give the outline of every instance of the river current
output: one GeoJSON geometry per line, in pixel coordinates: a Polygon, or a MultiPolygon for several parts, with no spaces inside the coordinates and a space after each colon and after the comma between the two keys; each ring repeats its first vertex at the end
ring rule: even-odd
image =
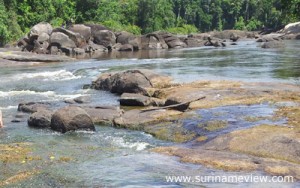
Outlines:
{"type": "MultiPolygon", "coordinates": [[[[82,131],[63,134],[57,133],[50,130],[44,130],[29,128],[26,122],[15,123],[11,122],[17,112],[17,105],[22,102],[49,101],[58,108],[65,105],[64,100],[82,96],[90,96],[92,105],[118,105],[118,96],[105,91],[99,91],[88,89],[82,89],[83,85],[89,84],[104,72],[131,69],[150,69],[160,73],[172,76],[176,82],[190,82],[198,80],[228,80],[258,82],[277,82],[300,83],[300,41],[286,41],[284,49],[262,49],[253,41],[241,41],[235,46],[229,46],[225,48],[214,48],[206,47],[186,49],[178,49],[162,51],[145,51],[137,53],[113,54],[97,59],[82,60],[74,62],[41,64],[32,66],[0,67],[0,108],[3,113],[5,127],[0,130],[0,144],[23,142],[32,143],[33,152],[45,160],[50,160],[49,164],[40,168],[40,173],[18,184],[14,184],[6,187],[246,187],[262,187],[261,184],[246,183],[242,184],[216,183],[171,183],[166,181],[166,176],[236,175],[265,175],[261,172],[226,172],[198,165],[182,163],[175,157],[168,156],[152,153],[150,149],[159,146],[173,145],[174,143],[160,140],[142,132],[114,128],[106,126],[97,126],[95,133],[82,131]],[[66,162],[54,162],[59,157],[67,157],[72,160],[66,162]]],[[[24,170],[33,168],[36,163],[18,164],[11,169],[6,169],[5,165],[0,163],[0,181],[4,178],[4,170],[24,170]]],[[[280,184],[284,187],[295,187],[295,184],[280,184]]],[[[272,187],[276,184],[263,184],[263,187],[272,187]]]]}

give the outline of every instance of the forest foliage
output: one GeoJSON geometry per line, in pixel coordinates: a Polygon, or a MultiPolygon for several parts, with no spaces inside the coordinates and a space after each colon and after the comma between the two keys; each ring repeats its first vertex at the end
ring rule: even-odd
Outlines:
{"type": "Polygon", "coordinates": [[[245,30],[257,30],[264,27],[269,28],[276,28],[288,23],[300,20],[300,0],[0,0],[0,45],[17,39],[29,31],[32,26],[40,22],[44,21],[48,22],[57,27],[64,25],[66,22],[79,23],[97,23],[102,24],[114,30],[125,30],[136,34],[147,33],[158,30],[165,30],[173,33],[184,34],[199,32],[204,32],[214,30],[236,29],[245,30]]]}

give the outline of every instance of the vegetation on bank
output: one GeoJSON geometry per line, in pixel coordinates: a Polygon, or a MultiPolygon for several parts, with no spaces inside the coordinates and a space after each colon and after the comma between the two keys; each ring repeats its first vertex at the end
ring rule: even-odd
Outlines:
{"type": "Polygon", "coordinates": [[[38,0],[0,0],[0,46],[10,41],[17,39],[29,30],[30,27],[42,21],[46,21],[55,26],[61,26],[67,23],[88,23],[86,22],[100,23],[114,30],[125,30],[137,34],[146,33],[158,30],[165,30],[173,33],[186,34],[200,31],[203,32],[214,30],[222,30],[226,29],[255,30],[265,27],[270,28],[277,28],[289,22],[300,21],[300,0],[38,0]]]}

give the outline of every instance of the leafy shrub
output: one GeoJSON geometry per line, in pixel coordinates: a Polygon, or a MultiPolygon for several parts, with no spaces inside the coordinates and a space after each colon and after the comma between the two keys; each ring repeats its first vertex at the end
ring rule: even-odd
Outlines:
{"type": "Polygon", "coordinates": [[[240,16],[238,20],[235,24],[234,29],[239,30],[245,30],[246,28],[244,20],[242,16],[241,17],[240,16]]]}
{"type": "Polygon", "coordinates": [[[54,27],[60,27],[65,24],[65,21],[61,18],[56,18],[52,20],[51,20],[50,24],[54,27]]]}
{"type": "Polygon", "coordinates": [[[252,18],[246,26],[247,30],[249,31],[253,31],[259,29],[262,25],[262,24],[259,20],[253,19],[252,18]]]}
{"type": "Polygon", "coordinates": [[[128,32],[132,33],[136,35],[140,35],[142,30],[141,29],[141,28],[135,25],[126,25],[125,27],[124,25],[124,30],[128,32]]]}
{"type": "Polygon", "coordinates": [[[167,31],[174,34],[186,34],[197,33],[198,31],[198,30],[194,25],[184,24],[182,26],[178,27],[174,27],[166,29],[166,31],[167,31]]]}
{"type": "Polygon", "coordinates": [[[102,24],[108,28],[114,31],[126,31],[132,33],[136,35],[140,35],[141,33],[141,28],[135,25],[130,25],[132,24],[126,25],[124,25],[119,22],[117,22],[112,20],[108,20],[101,23],[102,24]]]}

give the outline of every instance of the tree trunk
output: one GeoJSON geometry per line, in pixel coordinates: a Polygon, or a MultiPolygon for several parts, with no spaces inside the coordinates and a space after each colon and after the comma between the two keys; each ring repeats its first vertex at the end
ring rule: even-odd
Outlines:
{"type": "Polygon", "coordinates": [[[144,112],[157,110],[166,109],[172,109],[180,111],[186,111],[188,108],[190,103],[200,100],[207,98],[205,97],[207,96],[202,96],[204,97],[201,97],[197,99],[182,103],[178,104],[177,104],[166,106],[161,107],[146,109],[140,111],[144,112]]]}

